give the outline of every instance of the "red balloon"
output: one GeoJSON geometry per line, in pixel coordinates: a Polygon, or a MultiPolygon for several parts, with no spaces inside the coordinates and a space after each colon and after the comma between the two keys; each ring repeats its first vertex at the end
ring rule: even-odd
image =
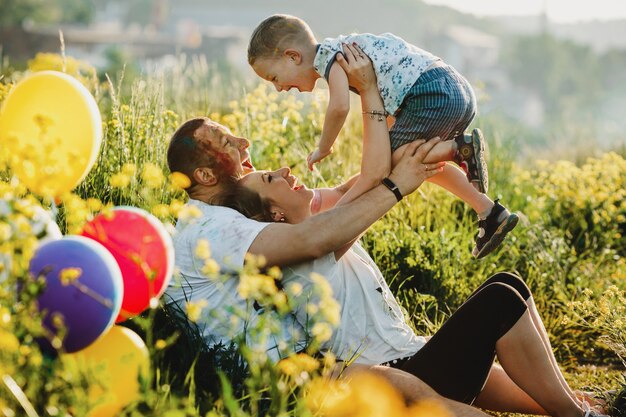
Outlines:
{"type": "Polygon", "coordinates": [[[151,299],[160,297],[164,291],[172,276],[174,265],[174,252],[171,238],[160,221],[144,210],[132,207],[116,207],[109,213],[100,214],[86,224],[81,234],[100,243],[112,253],[120,268],[123,280],[124,292],[121,309],[115,322],[120,322],[139,314],[149,306],[151,299]]]}

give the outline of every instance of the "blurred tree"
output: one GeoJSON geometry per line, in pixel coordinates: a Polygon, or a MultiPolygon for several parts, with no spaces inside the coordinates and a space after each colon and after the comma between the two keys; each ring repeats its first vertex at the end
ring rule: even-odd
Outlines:
{"type": "Polygon", "coordinates": [[[0,0],[0,27],[4,27],[19,26],[25,21],[29,20],[38,23],[90,23],[94,17],[96,4],[94,0],[0,0]]]}
{"type": "MultiPolygon", "coordinates": [[[[115,84],[119,78],[123,76],[125,80],[129,81],[137,77],[140,73],[139,64],[128,52],[117,46],[112,46],[105,49],[104,53],[107,63],[105,67],[99,71],[99,77],[101,81],[106,81],[106,73],[115,84]]],[[[128,85],[133,84],[128,82],[126,84],[128,85]]]]}
{"type": "Polygon", "coordinates": [[[602,68],[601,67],[602,75],[602,80],[607,91],[618,92],[622,92],[626,91],[626,50],[620,50],[614,49],[606,52],[601,56],[602,68]]]}
{"type": "Polygon", "coordinates": [[[0,27],[7,27],[20,25],[24,20],[31,19],[37,21],[45,21],[47,13],[45,0],[2,0],[0,3],[0,27]]]}
{"type": "Polygon", "coordinates": [[[547,114],[553,118],[560,119],[566,115],[575,117],[593,114],[605,94],[601,73],[600,57],[589,48],[569,41],[559,40],[548,34],[534,36],[522,37],[506,43],[502,55],[502,64],[508,71],[510,77],[513,82],[538,94],[542,98],[547,114]]]}
{"type": "Polygon", "coordinates": [[[56,5],[60,10],[60,22],[71,23],[90,23],[94,18],[96,6],[95,0],[56,0],[47,3],[56,3],[56,5]]]}

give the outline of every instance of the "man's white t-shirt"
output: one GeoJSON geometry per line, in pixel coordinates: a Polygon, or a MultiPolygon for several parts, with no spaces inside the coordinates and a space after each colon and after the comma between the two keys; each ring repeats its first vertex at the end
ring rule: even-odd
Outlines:
{"type": "MultiPolygon", "coordinates": [[[[416,335],[407,323],[401,308],[392,294],[380,270],[368,254],[359,244],[355,243],[337,262],[333,253],[312,261],[300,264],[296,266],[283,268],[283,283],[286,287],[291,282],[298,282],[303,286],[303,294],[314,294],[310,277],[311,272],[316,272],[326,277],[341,308],[340,322],[331,339],[323,348],[329,349],[339,358],[345,360],[354,359],[355,363],[370,364],[378,364],[414,355],[426,342],[425,338],[416,335]]],[[[295,313],[302,325],[305,326],[309,316],[305,305],[299,305],[295,313]]],[[[316,303],[316,297],[311,295],[310,299],[316,303]]]]}
{"type": "MultiPolygon", "coordinates": [[[[237,291],[239,271],[243,268],[245,255],[258,234],[269,224],[251,220],[234,210],[224,207],[209,205],[197,200],[189,200],[188,205],[196,207],[203,214],[199,217],[178,221],[173,239],[177,274],[166,290],[165,302],[176,302],[180,308],[184,309],[187,302],[202,303],[206,300],[206,304],[197,323],[210,346],[221,342],[227,346],[235,337],[243,334],[247,325],[253,327],[262,314],[268,314],[259,306],[247,301],[239,296],[237,291]],[[201,272],[206,261],[196,256],[196,249],[200,240],[208,240],[212,258],[220,265],[220,274],[232,274],[233,279],[215,280],[208,277],[201,272]],[[247,321],[232,319],[238,315],[246,315],[247,321]]],[[[304,331],[295,320],[282,320],[282,336],[267,340],[266,350],[271,359],[276,360],[280,358],[279,347],[298,351],[303,347],[304,331]]]]}

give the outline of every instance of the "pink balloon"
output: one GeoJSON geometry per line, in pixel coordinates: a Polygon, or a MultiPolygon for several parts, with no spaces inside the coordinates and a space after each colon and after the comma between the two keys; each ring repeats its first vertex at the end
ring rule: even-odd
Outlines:
{"type": "Polygon", "coordinates": [[[120,267],[123,279],[124,293],[120,313],[115,322],[120,322],[139,314],[149,306],[151,299],[160,297],[166,288],[172,275],[174,266],[174,252],[171,238],[160,221],[144,210],[132,207],[116,207],[110,213],[98,215],[91,221],[86,224],[81,234],[98,242],[110,251],[120,267]]]}

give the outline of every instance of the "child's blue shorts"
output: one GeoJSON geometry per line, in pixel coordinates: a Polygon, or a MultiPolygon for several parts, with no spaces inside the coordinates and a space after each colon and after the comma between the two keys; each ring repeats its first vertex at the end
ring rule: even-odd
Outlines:
{"type": "Polygon", "coordinates": [[[408,92],[395,116],[396,120],[390,131],[391,148],[392,152],[403,145],[419,139],[429,139],[438,136],[445,140],[452,139],[465,130],[474,118],[477,109],[475,95],[469,82],[451,66],[443,65],[426,71],[417,80],[408,92]]]}

